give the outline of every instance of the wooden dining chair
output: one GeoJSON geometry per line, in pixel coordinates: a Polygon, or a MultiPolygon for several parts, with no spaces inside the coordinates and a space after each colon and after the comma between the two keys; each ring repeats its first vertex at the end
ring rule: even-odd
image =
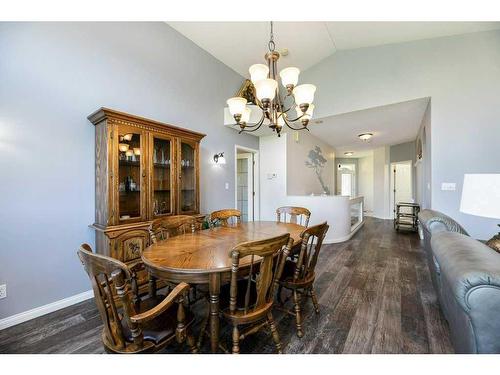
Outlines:
{"type": "Polygon", "coordinates": [[[311,213],[308,209],[301,207],[286,206],[282,207],[279,207],[276,211],[277,218],[277,222],[292,223],[301,225],[307,227],[310,219],[311,213]]]}
{"type": "MultiPolygon", "coordinates": [[[[271,311],[274,302],[275,286],[282,272],[285,261],[293,243],[293,240],[288,233],[279,236],[262,240],[241,243],[234,247],[230,253],[232,263],[230,284],[224,285],[221,289],[219,306],[223,317],[232,325],[232,354],[240,353],[239,341],[256,332],[264,327],[268,327],[272,335],[277,351],[282,354],[282,347],[279,335],[271,311]],[[247,258],[245,262],[241,262],[243,258],[247,258]]],[[[202,335],[205,333],[207,318],[202,326],[202,335]]]]}
{"type": "Polygon", "coordinates": [[[197,230],[201,230],[201,224],[197,221],[195,217],[187,215],[176,215],[157,219],[152,222],[149,228],[150,237],[152,243],[156,243],[160,240],[164,240],[177,235],[194,232],[197,230]]]}
{"type": "Polygon", "coordinates": [[[317,297],[314,290],[315,272],[315,268],[324,238],[329,227],[325,221],[324,223],[307,228],[301,234],[301,245],[300,252],[295,260],[287,259],[284,265],[284,269],[278,282],[278,300],[282,308],[285,312],[295,316],[296,320],[297,336],[302,338],[303,332],[301,301],[301,296],[310,297],[313,303],[314,309],[316,313],[320,313],[317,297]],[[287,310],[283,308],[284,302],[281,295],[283,287],[292,291],[294,306],[294,311],[287,310]]]}
{"type": "Polygon", "coordinates": [[[215,211],[210,214],[210,222],[211,226],[218,226],[216,225],[226,226],[239,224],[241,221],[241,212],[236,209],[225,209],[221,210],[215,211]]]}
{"type": "Polygon", "coordinates": [[[131,272],[127,265],[113,258],[93,253],[89,245],[83,244],[78,251],[78,255],[91,281],[95,300],[98,310],[104,325],[102,335],[102,340],[105,350],[112,353],[136,353],[157,352],[175,340],[180,344],[186,342],[193,353],[198,352],[193,337],[190,333],[190,328],[194,320],[193,315],[184,308],[184,298],[189,289],[189,285],[185,283],[180,283],[160,302],[155,298],[137,299],[137,303],[133,303],[134,297],[131,288],[131,272]],[[121,303],[120,310],[116,305],[112,289],[115,289],[121,303]]]}

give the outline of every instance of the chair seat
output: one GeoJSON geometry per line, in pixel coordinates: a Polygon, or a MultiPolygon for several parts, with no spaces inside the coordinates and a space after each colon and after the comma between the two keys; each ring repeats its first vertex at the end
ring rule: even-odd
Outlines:
{"type": "MultiPolygon", "coordinates": [[[[142,324],[143,334],[144,340],[153,342],[157,345],[166,340],[174,338],[177,324],[177,304],[173,304],[172,307],[157,317],[149,321],[142,324]]],[[[161,302],[163,296],[159,296],[142,300],[140,304],[140,313],[144,312],[151,309],[161,302]]],[[[121,323],[126,341],[133,342],[132,334],[124,318],[121,323]]],[[[194,320],[193,314],[188,310],[186,313],[186,318],[185,322],[186,326],[191,325],[194,320]]]]}

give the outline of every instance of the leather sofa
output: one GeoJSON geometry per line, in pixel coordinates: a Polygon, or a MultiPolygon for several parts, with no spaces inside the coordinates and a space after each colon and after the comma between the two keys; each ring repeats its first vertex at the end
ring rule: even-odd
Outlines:
{"type": "Polygon", "coordinates": [[[433,283],[437,293],[441,308],[449,324],[452,343],[457,353],[500,353],[500,255],[482,243],[470,237],[464,229],[453,219],[439,212],[430,210],[422,210],[419,214],[419,223],[424,239],[424,245],[433,283]]]}

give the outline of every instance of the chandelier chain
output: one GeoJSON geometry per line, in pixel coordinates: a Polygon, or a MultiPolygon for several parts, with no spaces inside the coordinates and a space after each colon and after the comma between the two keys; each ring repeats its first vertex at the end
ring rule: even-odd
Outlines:
{"type": "Polygon", "coordinates": [[[270,21],[270,40],[268,44],[269,50],[269,51],[273,52],[275,49],[274,35],[273,30],[273,21],[270,21]]]}

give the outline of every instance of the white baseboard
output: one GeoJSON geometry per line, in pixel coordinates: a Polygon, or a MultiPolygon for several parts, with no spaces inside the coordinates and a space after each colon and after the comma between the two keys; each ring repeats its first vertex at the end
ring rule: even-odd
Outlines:
{"type": "Polygon", "coordinates": [[[331,244],[344,242],[348,240],[364,225],[364,221],[363,221],[355,227],[355,229],[351,231],[351,233],[343,237],[337,238],[331,239],[333,238],[326,238],[324,239],[323,244],[331,244]]]}
{"type": "Polygon", "coordinates": [[[42,306],[33,309],[10,316],[6,318],[0,319],[0,330],[13,326],[64,308],[94,297],[93,290],[89,290],[42,306]]]}

